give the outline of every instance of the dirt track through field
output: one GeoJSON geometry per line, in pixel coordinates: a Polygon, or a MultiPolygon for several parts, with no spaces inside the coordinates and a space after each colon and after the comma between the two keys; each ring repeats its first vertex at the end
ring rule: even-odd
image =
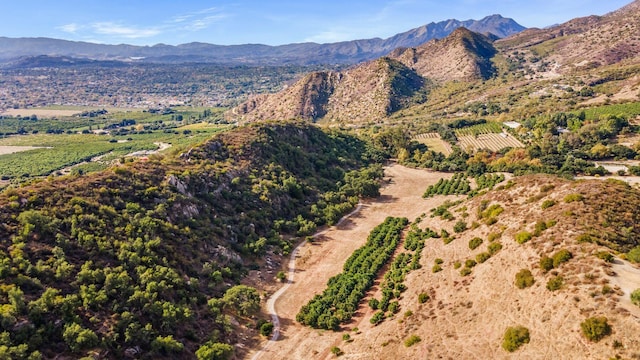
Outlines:
{"type": "MultiPolygon", "coordinates": [[[[306,243],[306,241],[301,243],[292,251],[288,267],[289,271],[288,270],[287,282],[267,300],[266,304],[268,312],[274,325],[273,333],[270,340],[266,342],[262,349],[255,353],[252,359],[255,360],[259,359],[263,352],[267,350],[270,346],[278,340],[280,335],[280,320],[277,312],[275,308],[275,304],[278,300],[280,296],[286,292],[294,281],[296,266],[296,261],[300,250],[306,243]]],[[[352,212],[340,219],[340,221],[335,225],[338,226],[347,219],[360,211],[362,207],[362,203],[359,203],[356,208],[352,212]]],[[[314,235],[314,238],[321,236],[330,229],[326,229],[314,235]]]]}
{"type": "Polygon", "coordinates": [[[447,174],[407,168],[396,164],[385,167],[385,177],[390,181],[381,191],[381,195],[378,199],[362,204],[359,212],[352,214],[339,224],[320,233],[312,243],[304,243],[297,247],[289,264],[289,280],[281,290],[272,297],[267,309],[270,314],[277,313],[278,330],[277,341],[270,341],[260,346],[261,350],[246,357],[254,359],[290,359],[323,358],[332,355],[318,352],[314,349],[330,349],[335,339],[331,336],[323,336],[323,332],[305,327],[295,322],[295,316],[302,305],[306,304],[314,295],[323,291],[329,278],[340,272],[345,261],[353,251],[364,244],[370,231],[388,216],[403,216],[412,220],[439,204],[443,199],[435,198],[426,200],[421,197],[428,185],[435,183],[441,178],[452,176],[447,174]],[[297,280],[293,281],[294,273],[297,280]]]}

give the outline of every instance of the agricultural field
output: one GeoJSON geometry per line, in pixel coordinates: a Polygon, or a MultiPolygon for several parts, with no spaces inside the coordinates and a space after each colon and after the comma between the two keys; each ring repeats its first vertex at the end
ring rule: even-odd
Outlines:
{"type": "Polygon", "coordinates": [[[14,147],[25,150],[34,147],[27,151],[10,153],[0,155],[0,176],[2,180],[25,179],[36,176],[60,175],[64,169],[74,166],[74,170],[85,172],[100,170],[107,167],[114,161],[123,161],[128,155],[136,153],[144,155],[163,147],[171,151],[180,151],[185,148],[202,142],[217,132],[226,130],[230,126],[212,125],[201,123],[169,130],[151,130],[117,136],[106,134],[85,133],[59,134],[35,134],[10,136],[0,139],[0,149],[10,149],[14,147]]]}
{"type": "Polygon", "coordinates": [[[133,124],[138,131],[142,126],[145,130],[154,129],[167,129],[205,121],[215,123],[223,122],[222,114],[227,109],[223,108],[189,107],[185,106],[161,109],[139,109],[97,108],[52,106],[41,108],[17,109],[9,110],[0,117],[0,135],[48,133],[67,133],[105,130],[122,127],[123,124],[133,124]]]}
{"type": "Polygon", "coordinates": [[[486,122],[488,123],[479,124],[458,129],[454,130],[457,137],[472,136],[483,134],[489,134],[498,133],[502,132],[502,124],[495,122],[486,122]]]}
{"type": "Polygon", "coordinates": [[[445,141],[443,141],[438,133],[425,133],[416,136],[413,140],[426,145],[430,149],[436,152],[440,152],[446,156],[450,155],[453,151],[451,145],[445,141]]]}
{"type": "Polygon", "coordinates": [[[631,103],[606,105],[573,111],[574,114],[579,114],[584,111],[586,120],[598,120],[601,116],[608,115],[618,115],[623,114],[629,117],[629,120],[636,116],[640,116],[640,102],[633,102],[631,103]]]}
{"type": "Polygon", "coordinates": [[[519,148],[526,147],[518,139],[507,133],[487,133],[474,136],[465,136],[459,137],[459,144],[462,149],[474,151],[485,149],[495,152],[508,147],[519,148]]]}

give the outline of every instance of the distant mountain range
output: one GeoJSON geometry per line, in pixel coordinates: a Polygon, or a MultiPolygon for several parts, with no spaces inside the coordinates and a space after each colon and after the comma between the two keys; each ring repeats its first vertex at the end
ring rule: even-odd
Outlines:
{"type": "Polygon", "coordinates": [[[251,44],[226,46],[203,43],[191,43],[174,46],[161,44],[151,46],[109,45],[44,38],[14,38],[0,37],[0,62],[9,63],[27,57],[45,56],[66,57],[99,60],[114,60],[165,63],[200,62],[235,64],[270,64],[274,65],[293,64],[301,65],[324,64],[352,64],[375,59],[401,47],[415,47],[434,39],[444,38],[460,27],[464,27],[470,30],[496,38],[503,38],[520,32],[527,29],[511,19],[496,15],[492,15],[479,20],[448,20],[436,23],[431,23],[385,39],[376,38],[324,44],[310,43],[303,43],[274,46],[251,44]]]}
{"type": "MultiPolygon", "coordinates": [[[[519,87],[550,79],[572,86],[593,86],[616,80],[629,80],[622,85],[618,85],[624,99],[635,99],[638,87],[640,54],[640,0],[606,15],[577,18],[548,29],[529,29],[499,40],[462,27],[456,29],[445,38],[432,40],[415,47],[398,47],[378,59],[361,63],[342,71],[323,71],[312,73],[276,94],[262,94],[254,97],[227,112],[227,119],[234,121],[252,121],[296,118],[314,121],[323,120],[340,123],[382,121],[400,110],[419,106],[428,101],[431,89],[451,82],[475,84],[500,76],[502,80],[491,85],[493,94],[512,94],[519,87]]],[[[487,91],[464,96],[456,101],[461,105],[472,101],[487,101],[487,91]]],[[[422,30],[416,29],[404,34],[418,34],[422,30]]],[[[511,102],[515,97],[500,101],[511,102]]]]}

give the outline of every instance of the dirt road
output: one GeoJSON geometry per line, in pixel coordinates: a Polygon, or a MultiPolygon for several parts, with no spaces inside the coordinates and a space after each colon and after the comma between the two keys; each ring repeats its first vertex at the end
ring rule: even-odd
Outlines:
{"type": "Polygon", "coordinates": [[[441,178],[451,176],[447,174],[407,168],[396,164],[385,168],[385,177],[391,180],[381,191],[381,197],[373,201],[363,204],[361,210],[338,225],[319,235],[313,243],[306,243],[301,246],[294,266],[289,265],[289,269],[293,268],[297,279],[288,283],[285,289],[270,306],[279,316],[280,333],[278,341],[268,343],[263,352],[249,354],[248,358],[273,359],[298,359],[323,358],[332,354],[324,354],[336,340],[336,335],[330,332],[319,331],[302,326],[294,321],[299,308],[324,289],[329,278],[340,272],[345,261],[353,251],[364,244],[370,231],[388,216],[403,216],[412,220],[436,206],[442,199],[422,199],[421,195],[428,185],[435,183],[441,178]]]}

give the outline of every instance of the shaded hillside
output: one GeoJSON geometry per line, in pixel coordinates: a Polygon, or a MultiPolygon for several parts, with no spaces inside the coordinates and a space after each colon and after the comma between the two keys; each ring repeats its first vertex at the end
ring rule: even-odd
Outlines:
{"type": "Polygon", "coordinates": [[[310,43],[303,43],[274,46],[251,44],[225,46],[202,43],[191,43],[174,46],[161,44],[152,46],[108,45],[43,38],[12,38],[0,37],[0,48],[4,50],[0,55],[0,59],[9,59],[22,57],[46,55],[53,56],[64,56],[105,60],[128,60],[135,58],[137,62],[179,63],[188,62],[208,62],[230,64],[246,64],[273,65],[296,64],[302,65],[321,64],[352,64],[377,58],[398,47],[410,47],[417,46],[435,38],[443,38],[459,27],[466,27],[480,33],[491,34],[500,37],[509,36],[525,29],[513,20],[499,15],[492,15],[479,20],[471,20],[461,21],[452,19],[436,23],[432,23],[393,36],[387,39],[373,38],[324,44],[310,43]]]}
{"type": "Polygon", "coordinates": [[[326,133],[314,127],[298,124],[267,124],[230,130],[177,157],[153,158],[91,175],[48,180],[0,193],[0,300],[2,304],[2,358],[26,359],[29,354],[46,358],[81,357],[89,353],[104,358],[194,358],[195,351],[234,351],[226,343],[235,344],[242,332],[252,334],[246,327],[232,324],[230,314],[245,324],[254,322],[254,306],[247,298],[246,308],[226,290],[253,268],[261,268],[263,256],[268,253],[275,259],[291,250],[294,237],[313,233],[317,225],[332,223],[357,203],[359,196],[376,196],[380,169],[349,172],[365,164],[370,154],[361,140],[336,133],[326,133]]]}
{"type": "Polygon", "coordinates": [[[494,70],[491,61],[496,52],[488,38],[460,27],[445,39],[432,41],[418,48],[394,50],[389,56],[354,67],[340,73],[320,73],[312,74],[294,84],[290,88],[273,95],[256,97],[229,112],[228,116],[233,119],[247,121],[270,119],[302,118],[308,120],[326,119],[331,121],[348,122],[379,121],[403,108],[426,101],[428,86],[434,82],[459,81],[470,81],[489,78],[494,70]]]}
{"type": "MultiPolygon", "coordinates": [[[[537,175],[516,178],[485,194],[449,207],[446,215],[439,216],[433,211],[418,219],[414,229],[405,236],[405,242],[419,234],[426,235],[419,269],[412,268],[393,299],[398,304],[380,319],[375,317],[378,312],[365,298],[358,311],[362,316],[343,328],[336,338],[349,334],[349,341],[340,342],[339,347],[344,356],[356,359],[418,358],[486,358],[499,359],[522,358],[636,358],[640,347],[640,308],[629,301],[630,292],[640,287],[640,270],[612,256],[640,244],[640,229],[637,225],[638,215],[630,210],[640,206],[640,191],[617,182],[591,181],[568,181],[554,177],[537,175]],[[509,327],[527,329],[527,342],[518,343],[505,336],[509,327]],[[607,331],[585,331],[583,323],[606,318],[607,331]],[[607,237],[609,241],[605,247],[591,241],[607,237]],[[594,237],[583,236],[592,232],[600,234],[594,237]]],[[[369,299],[382,299],[388,294],[381,286],[370,293],[369,299]]]]}

